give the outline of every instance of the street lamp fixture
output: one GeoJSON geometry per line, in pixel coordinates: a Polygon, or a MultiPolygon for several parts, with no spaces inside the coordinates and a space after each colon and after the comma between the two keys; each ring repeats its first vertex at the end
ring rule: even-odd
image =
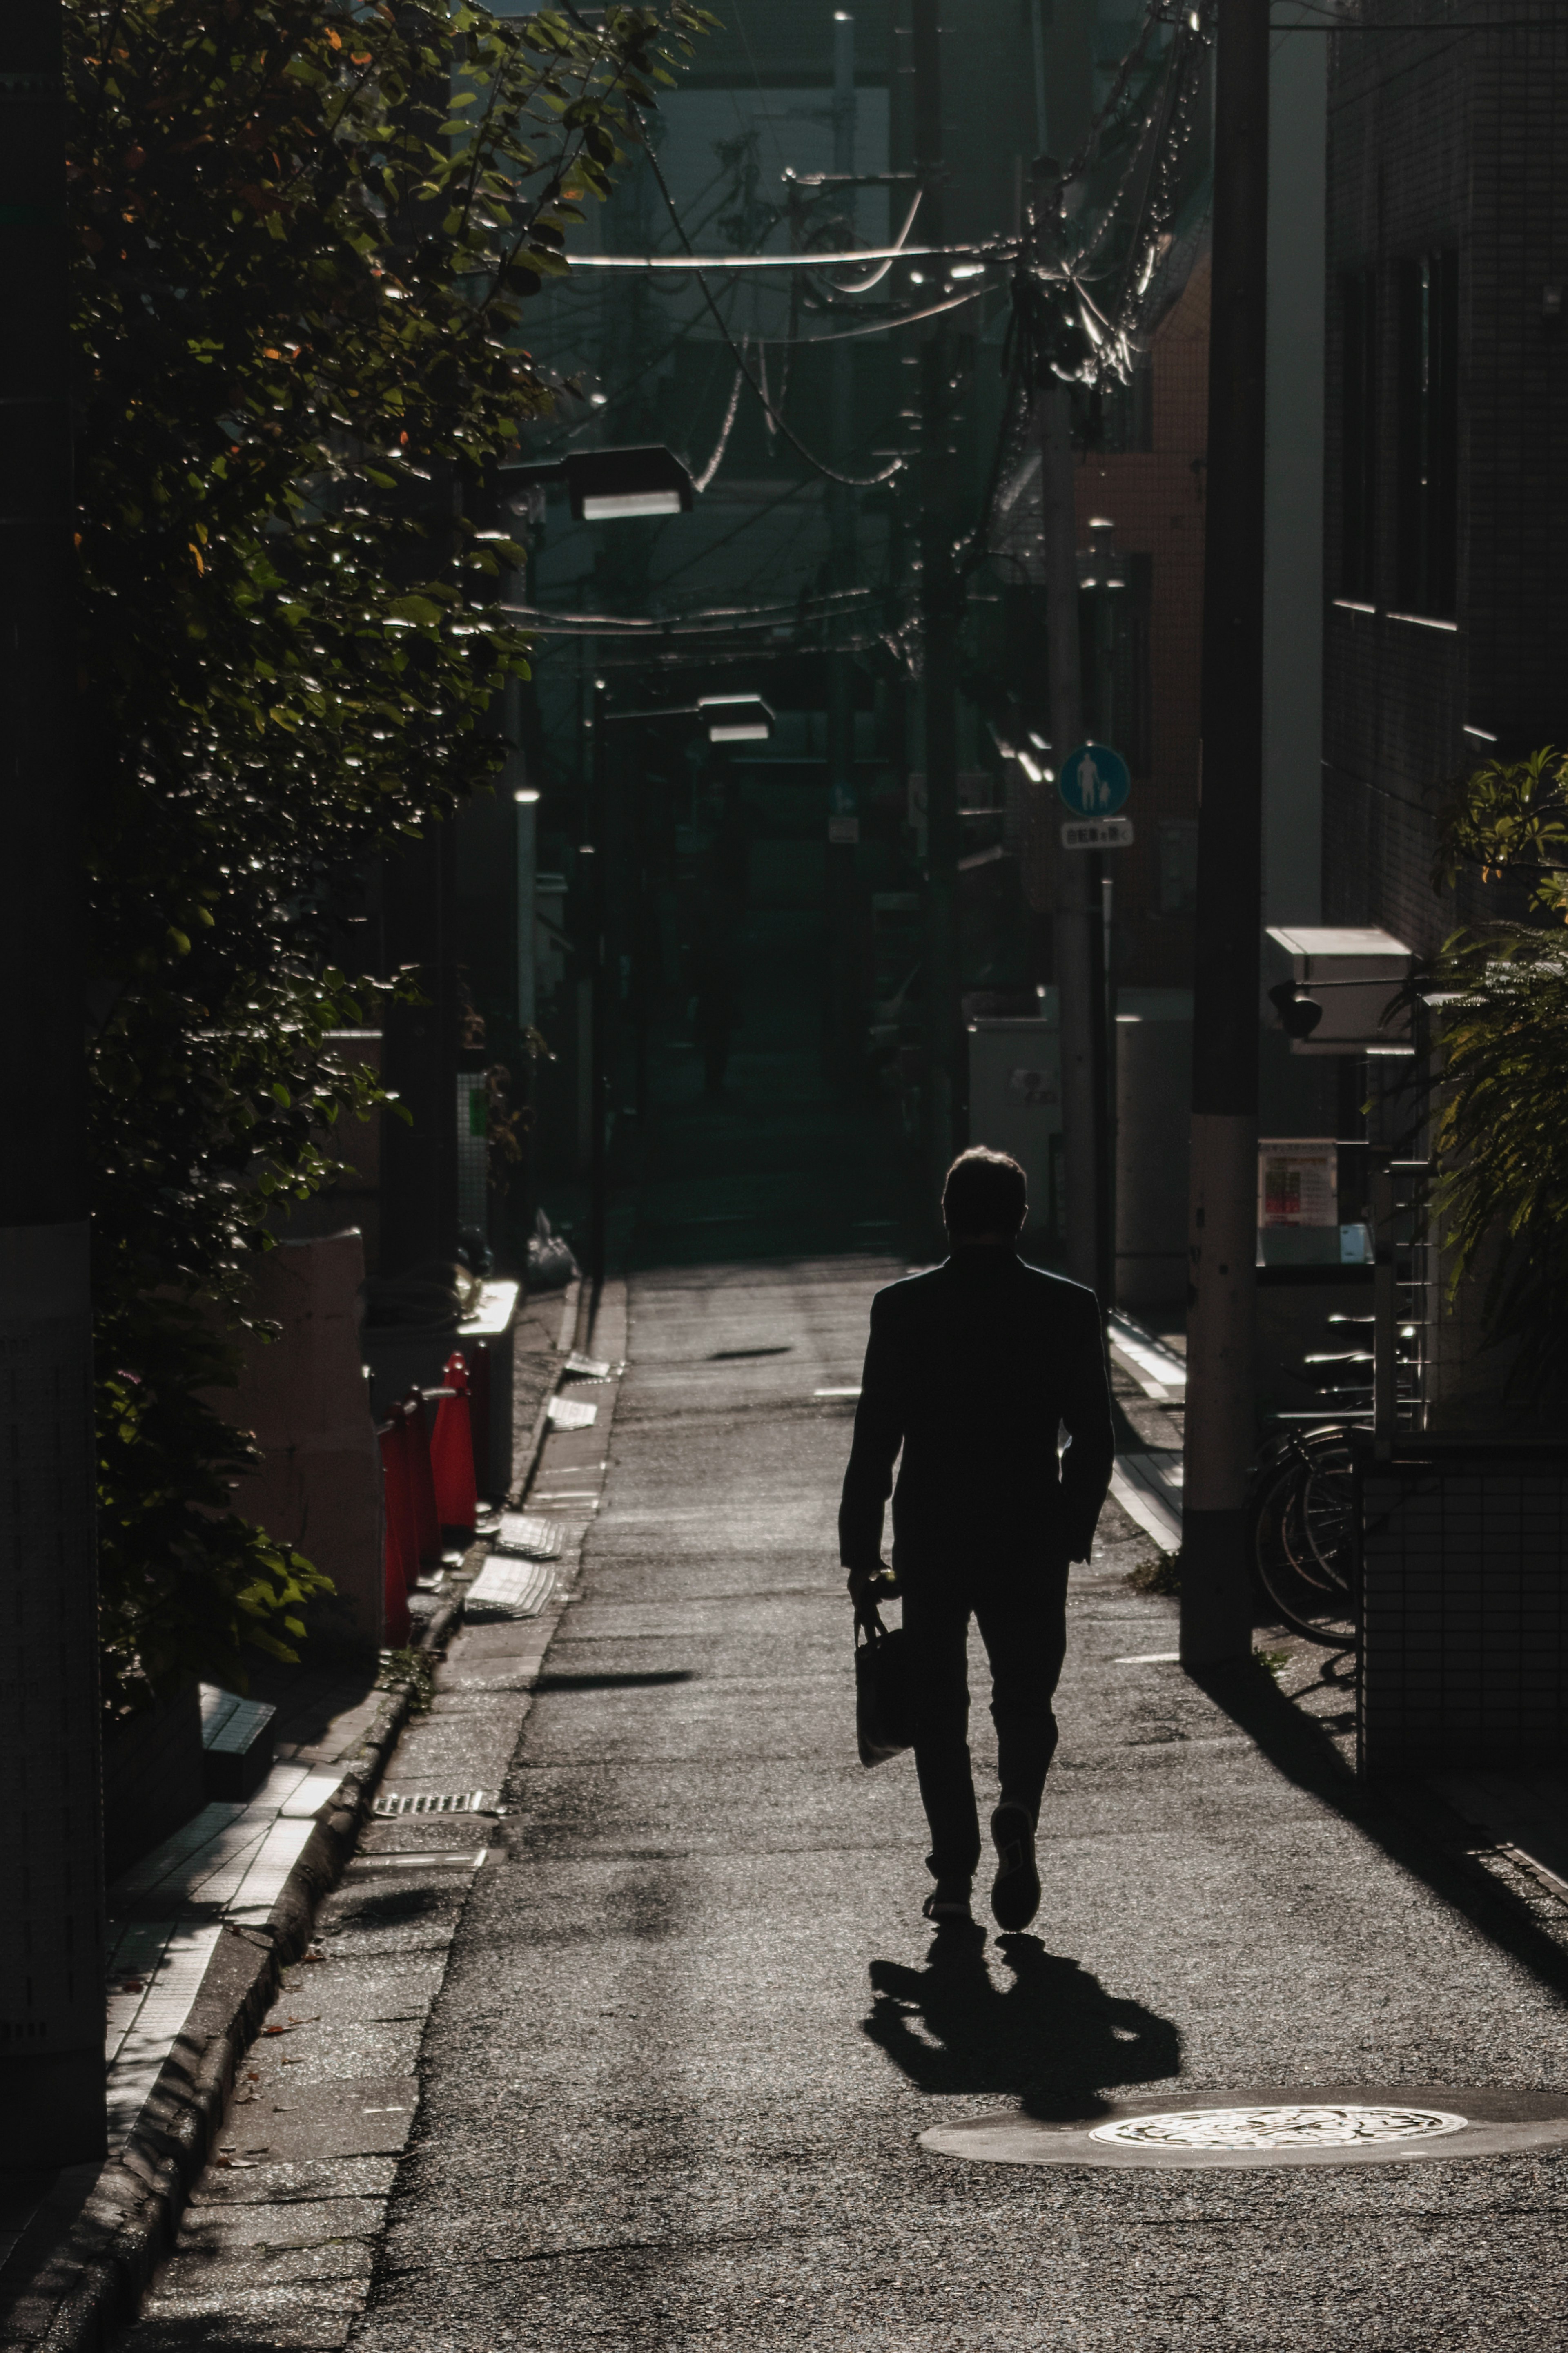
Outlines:
{"type": "Polygon", "coordinates": [[[760,696],[750,694],[707,696],[689,705],[664,705],[652,708],[624,711],[605,711],[600,714],[605,724],[697,717],[704,722],[710,744],[769,740],[774,731],[774,713],[760,696]]]}
{"type": "Polygon", "coordinates": [[[695,495],[689,470],[662,444],[573,454],[563,463],[573,518],[590,522],[690,512],[695,495]]]}
{"type": "Polygon", "coordinates": [[[709,741],[712,744],[769,740],[773,733],[774,713],[758,695],[729,695],[699,698],[696,710],[706,722],[709,741]]]}
{"type": "Polygon", "coordinates": [[[564,484],[574,521],[595,522],[690,512],[694,501],[694,488],[689,469],[663,444],[574,452],[556,460],[501,467],[500,476],[510,504],[532,506],[551,486],[564,484]]]}

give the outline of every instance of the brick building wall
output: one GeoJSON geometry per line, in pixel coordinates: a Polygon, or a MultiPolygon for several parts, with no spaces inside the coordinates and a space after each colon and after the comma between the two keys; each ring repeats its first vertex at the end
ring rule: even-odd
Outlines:
{"type": "Polygon", "coordinates": [[[1430,887],[1435,808],[1444,784],[1491,753],[1516,754],[1568,737],[1568,438],[1563,428],[1568,353],[1548,290],[1568,280],[1568,11],[1546,0],[1364,0],[1361,23],[1425,21],[1428,32],[1370,29],[1333,36],[1330,72],[1328,210],[1327,617],[1324,671],[1324,919],[1381,924],[1428,953],[1457,921],[1481,912],[1479,877],[1444,901],[1430,887]],[[1452,255],[1454,274],[1453,593],[1411,596],[1407,499],[1416,432],[1408,303],[1422,262],[1452,255]],[[1354,357],[1356,284],[1370,291],[1369,372],[1360,378],[1354,357]],[[1359,414],[1372,458],[1370,485],[1352,465],[1359,414]],[[1356,508],[1370,520],[1358,542],[1356,508]]]}

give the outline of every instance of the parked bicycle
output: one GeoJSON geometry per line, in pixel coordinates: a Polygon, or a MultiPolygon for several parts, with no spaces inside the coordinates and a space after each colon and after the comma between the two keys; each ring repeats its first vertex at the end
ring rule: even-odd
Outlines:
{"type": "Polygon", "coordinates": [[[1289,1428],[1269,1442],[1255,1472],[1249,1504],[1255,1565],[1261,1586],[1283,1623],[1310,1641],[1333,1650],[1351,1647],[1357,1637],[1357,1599],[1355,1590],[1354,1494],[1350,1434],[1352,1425],[1342,1420],[1307,1429],[1289,1428]]]}

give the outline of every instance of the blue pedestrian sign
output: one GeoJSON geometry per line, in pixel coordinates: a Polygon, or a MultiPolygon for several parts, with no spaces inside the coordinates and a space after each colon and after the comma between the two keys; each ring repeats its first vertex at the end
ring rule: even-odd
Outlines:
{"type": "Polygon", "coordinates": [[[1062,764],[1057,784],[1061,802],[1074,817],[1101,818],[1120,811],[1129,797],[1131,779],[1126,761],[1117,751],[1104,744],[1089,743],[1073,751],[1062,764]]]}

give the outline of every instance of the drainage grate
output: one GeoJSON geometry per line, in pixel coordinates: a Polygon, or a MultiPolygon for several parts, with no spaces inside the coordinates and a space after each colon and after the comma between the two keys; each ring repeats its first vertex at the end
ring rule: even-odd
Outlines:
{"type": "Polygon", "coordinates": [[[482,1788],[454,1793],[416,1792],[405,1794],[384,1793],[374,1800],[374,1814],[382,1818],[460,1813],[478,1814],[490,1810],[487,1804],[489,1793],[482,1788]]]}

